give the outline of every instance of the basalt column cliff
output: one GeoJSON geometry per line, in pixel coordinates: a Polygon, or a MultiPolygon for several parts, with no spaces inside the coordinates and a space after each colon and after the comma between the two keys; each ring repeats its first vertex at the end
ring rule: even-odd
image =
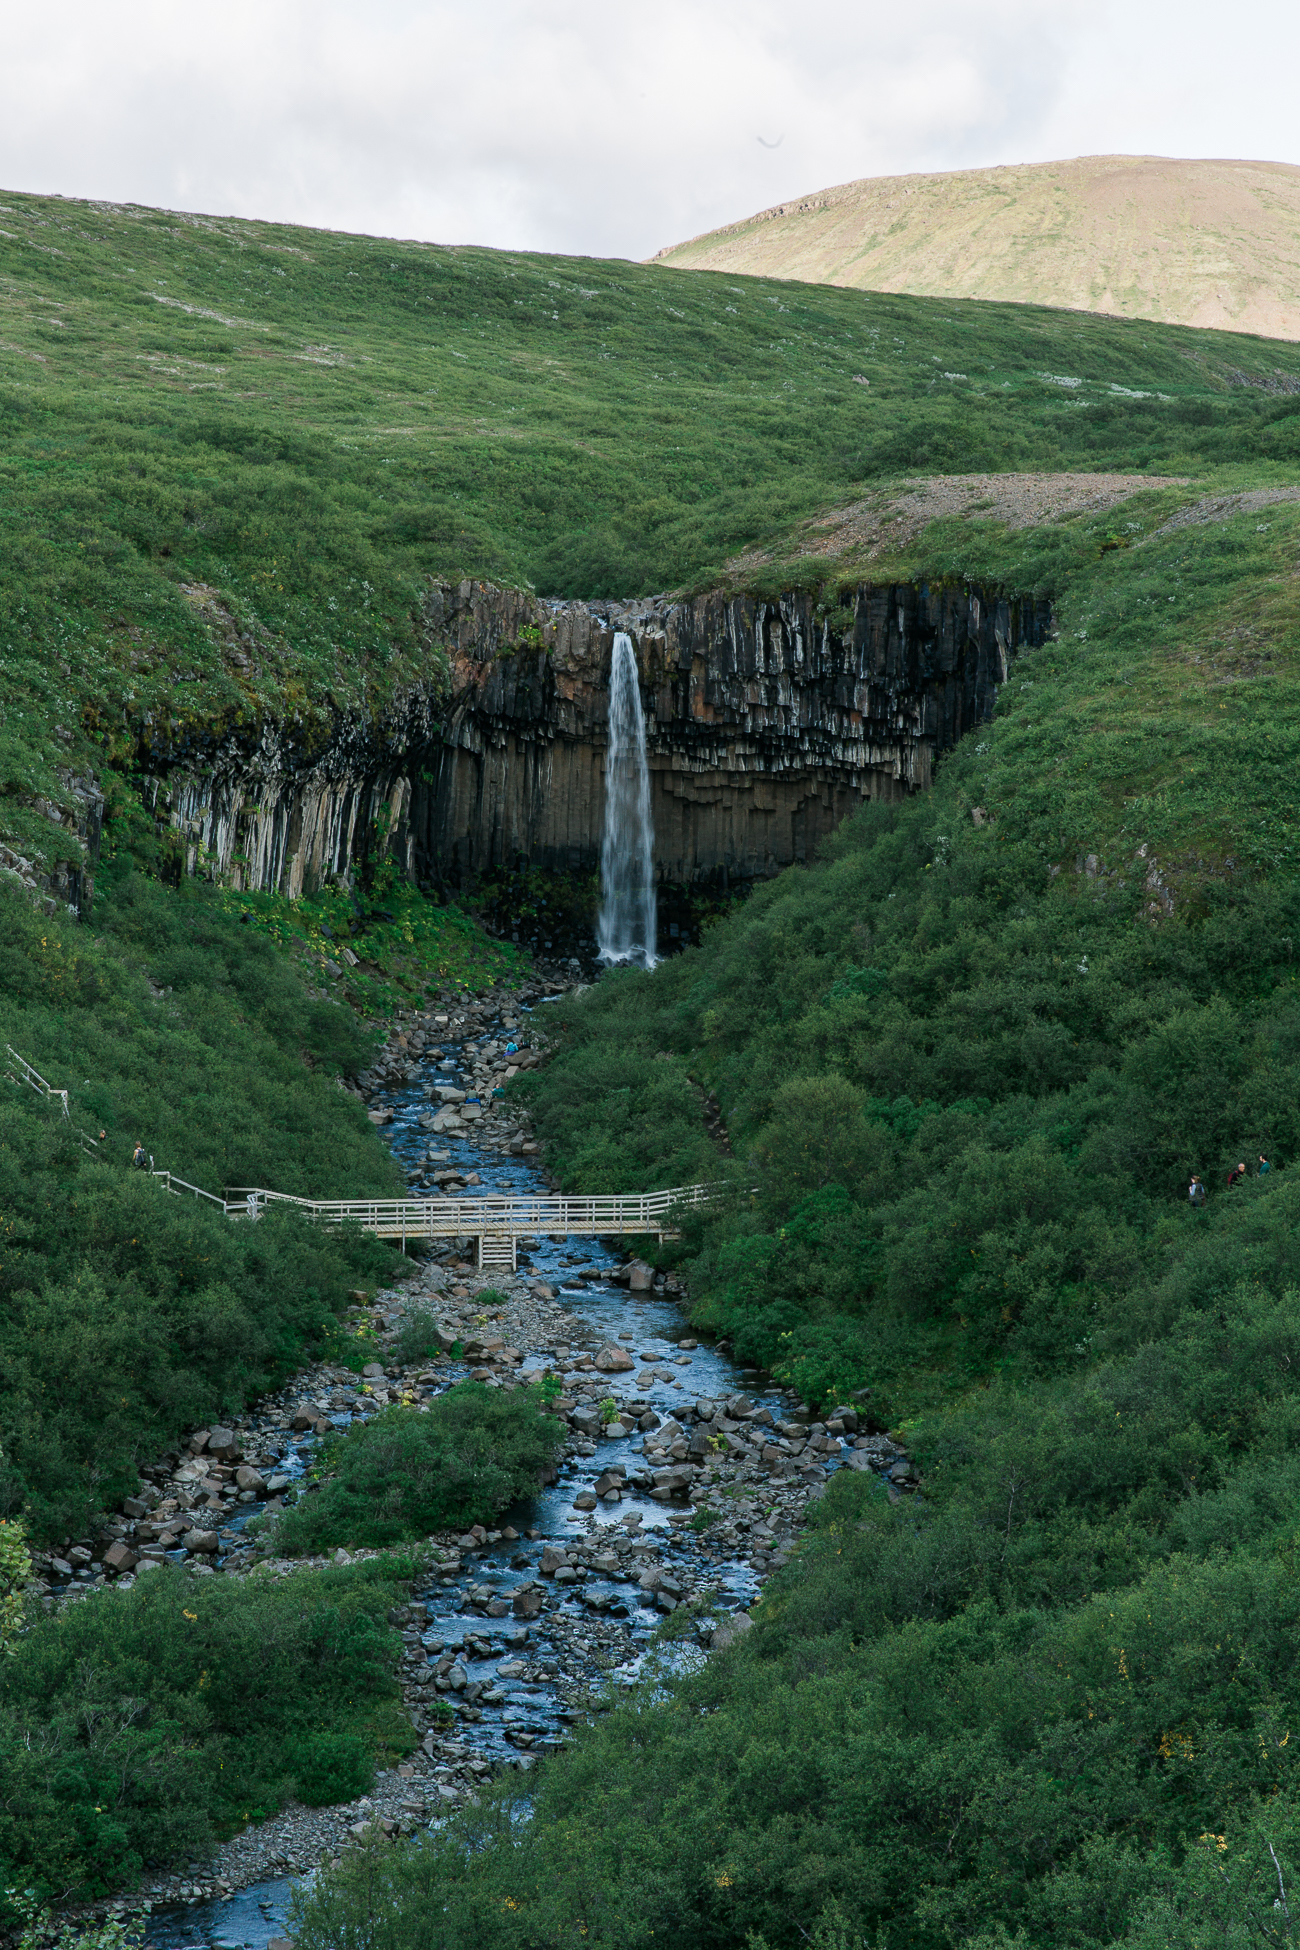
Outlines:
{"type": "Polygon", "coordinates": [[[155,811],[183,837],[187,870],[213,871],[236,887],[277,890],[293,897],[385,850],[423,884],[460,888],[501,863],[585,871],[599,860],[610,664],[615,631],[628,630],[635,647],[647,730],[658,879],[680,885],[748,881],[810,856],[818,840],[868,797],[900,797],[929,783],[935,756],[992,714],[997,689],[1017,648],[1042,642],[1052,626],[1046,602],[996,596],[969,585],[863,585],[845,607],[825,613],[800,593],[769,602],[723,595],[602,605],[546,602],[519,591],[465,582],[430,590],[426,639],[446,645],[452,673],[448,694],[439,674],[393,698],[380,716],[342,713],[308,742],[293,727],[263,723],[184,754],[142,743],[140,758],[155,811]]]}
{"type": "Polygon", "coordinates": [[[988,595],[968,586],[862,586],[851,604],[828,614],[797,593],[771,602],[711,595],[677,603],[547,604],[472,583],[434,591],[432,623],[452,651],[453,694],[431,780],[412,794],[411,833],[416,866],[456,884],[521,857],[549,869],[590,868],[599,856],[609,675],[614,634],[626,629],[635,644],[647,727],[657,874],[668,882],[751,880],[808,857],[818,841],[867,798],[897,798],[929,784],[935,756],[990,715],[1015,650],[1042,642],[1052,626],[1047,603],[988,595]]]}

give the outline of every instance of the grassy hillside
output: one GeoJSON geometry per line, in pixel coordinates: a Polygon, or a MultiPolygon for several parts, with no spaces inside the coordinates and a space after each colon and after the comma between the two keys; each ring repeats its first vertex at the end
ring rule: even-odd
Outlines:
{"type": "Polygon", "coordinates": [[[1055,162],[861,180],[801,196],[656,254],[656,264],[929,296],[1008,300],[1300,339],[1300,168],[1280,163],[1131,156],[1095,156],[1055,162]]]}
{"type": "Polygon", "coordinates": [[[427,577],[463,573],[530,582],[545,593],[626,594],[708,578],[725,559],[871,482],[918,470],[1129,466],[1195,474],[1248,462],[1289,475],[1300,455],[1300,350],[1249,339],[1013,307],[909,300],[635,266],[393,242],[147,210],[8,195],[1,207],[0,465],[0,672],[7,702],[0,738],[0,837],[41,858],[57,844],[31,799],[66,803],[68,770],[178,750],[272,711],[310,728],[334,699],[376,705],[406,677],[438,671],[419,606],[427,577]]]}
{"type": "Polygon", "coordinates": [[[38,915],[19,894],[0,893],[0,1044],[10,1044],[71,1097],[69,1121],[21,1082],[0,1082],[0,1515],[21,1515],[35,1534],[58,1541],[136,1486],[136,1467],[197,1426],[263,1391],[333,1335],[350,1289],[383,1277],[394,1257],[377,1241],[313,1228],[286,1211],[241,1228],[201,1201],[175,1198],[128,1166],[137,1139],[176,1175],[210,1189],[256,1182],[308,1195],[397,1190],[400,1177],[357,1102],[338,1091],[335,1077],[364,1066],[374,1046],[347,1009],[314,999],[269,941],[222,911],[219,897],[127,876],[97,908],[95,930],[38,915]],[[99,1139],[97,1150],[83,1148],[78,1131],[99,1139]]]}
{"type": "MultiPolygon", "coordinates": [[[[1294,783],[1300,763],[1300,602],[1294,572],[1300,509],[1290,503],[1165,530],[1158,505],[1131,507],[1136,546],[1105,547],[1110,517],[1015,537],[932,531],[926,548],[936,566],[1029,578],[1050,546],[1064,591],[1058,640],[1019,660],[990,730],[944,759],[934,791],[900,809],[874,807],[839,830],[818,867],[773,881],[694,950],[646,976],[621,973],[560,1013],[572,1036],[566,1053],[527,1085],[557,1166],[573,1186],[674,1184],[724,1167],[765,1187],[756,1204],[701,1241],[691,1283],[701,1314],[739,1333],[746,1351],[771,1362],[826,1345],[827,1372],[797,1378],[828,1393],[884,1377],[895,1413],[910,1400],[900,1362],[980,1373],[1006,1362],[1049,1368],[1132,1319],[1136,1292],[1167,1278],[1172,1260],[1221,1250],[1242,1268],[1243,1234],[1281,1205],[1285,1173],[1220,1199],[1230,1166],[1265,1151],[1281,1166],[1300,1154],[1300,1078],[1290,1049],[1300,970],[1294,955],[1300,822],[1294,783]],[[739,1159],[729,1168],[712,1157],[690,1078],[717,1093],[739,1159]],[[1192,1225],[1184,1194],[1193,1169],[1212,1186],[1212,1207],[1192,1225]]],[[[1290,1267],[1287,1217],[1272,1242],[1290,1267]]]]}

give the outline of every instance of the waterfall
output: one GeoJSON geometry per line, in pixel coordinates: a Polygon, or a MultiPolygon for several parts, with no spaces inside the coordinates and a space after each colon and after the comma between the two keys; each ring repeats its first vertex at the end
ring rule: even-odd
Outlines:
{"type": "Polygon", "coordinates": [[[656,962],[656,898],[653,861],[653,841],[644,721],[635,655],[630,635],[621,631],[615,635],[611,669],[601,867],[602,900],[597,931],[600,959],[607,964],[637,962],[650,969],[656,962]]]}

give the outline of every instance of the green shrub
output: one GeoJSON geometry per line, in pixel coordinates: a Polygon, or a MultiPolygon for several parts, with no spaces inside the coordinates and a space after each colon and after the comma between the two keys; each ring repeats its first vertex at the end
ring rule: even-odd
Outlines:
{"type": "Polygon", "coordinates": [[[296,1737],[287,1744],[285,1752],[286,1766],[293,1776],[297,1798],[306,1805],[317,1806],[352,1800],[367,1792],[374,1782],[374,1756],[369,1744],[356,1736],[330,1732],[296,1737]]]}
{"type": "Polygon", "coordinates": [[[316,1802],[346,1798],[363,1789],[376,1756],[402,1755],[414,1741],[393,1672],[401,1643],[386,1621],[409,1565],[377,1560],[360,1566],[267,1577],[197,1579],[170,1567],[152,1572],[129,1590],[101,1589],[48,1615],[36,1611],[10,1657],[0,1661],[0,1876],[66,1902],[133,1886],[146,1866],[209,1850],[217,1837],[276,1810],[291,1793],[316,1802]]]}
{"type": "Polygon", "coordinates": [[[434,1315],[425,1308],[413,1307],[405,1311],[396,1336],[390,1345],[390,1359],[400,1367],[413,1366],[435,1357],[442,1351],[437,1336],[438,1323],[434,1315]]]}
{"type": "Polygon", "coordinates": [[[544,1411],[539,1391],[497,1389],[465,1381],[436,1398],[427,1409],[393,1408],[325,1443],[319,1468],[320,1481],[277,1521],[276,1549],[298,1554],[320,1552],[339,1546],[386,1546],[442,1529],[487,1522],[514,1500],[536,1490],[540,1474],[562,1447],[564,1432],[560,1420],[544,1411]]]}

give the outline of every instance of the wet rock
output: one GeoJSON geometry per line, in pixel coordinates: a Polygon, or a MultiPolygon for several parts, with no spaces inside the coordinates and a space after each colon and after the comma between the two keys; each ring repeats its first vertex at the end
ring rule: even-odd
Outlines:
{"type": "Polygon", "coordinates": [[[220,1542],[218,1532],[214,1530],[195,1529],[190,1530],[185,1537],[185,1548],[189,1554],[215,1555],[219,1549],[220,1542]]]}
{"type": "Polygon", "coordinates": [[[603,1373],[627,1372],[634,1368],[635,1362],[626,1349],[614,1343],[608,1343],[597,1352],[594,1361],[594,1366],[603,1373]]]}

